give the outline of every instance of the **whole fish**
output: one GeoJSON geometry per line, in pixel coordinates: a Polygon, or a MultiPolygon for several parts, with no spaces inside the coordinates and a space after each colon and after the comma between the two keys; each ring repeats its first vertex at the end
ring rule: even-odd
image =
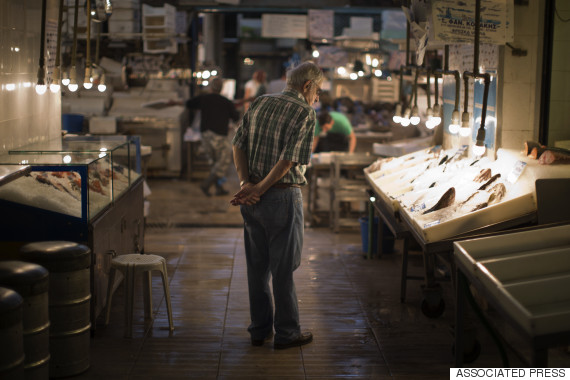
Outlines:
{"type": "Polygon", "coordinates": [[[486,181],[490,179],[492,175],[491,174],[491,169],[487,168],[488,169],[481,169],[480,173],[472,180],[475,182],[481,182],[486,181]]]}
{"type": "Polygon", "coordinates": [[[501,176],[500,173],[491,177],[486,183],[481,186],[478,190],[486,190],[486,188],[501,176]]]}
{"type": "Polygon", "coordinates": [[[449,206],[454,202],[455,198],[455,189],[456,188],[452,187],[451,188],[447,190],[435,205],[431,208],[423,213],[424,215],[440,209],[442,209],[449,206]]]}

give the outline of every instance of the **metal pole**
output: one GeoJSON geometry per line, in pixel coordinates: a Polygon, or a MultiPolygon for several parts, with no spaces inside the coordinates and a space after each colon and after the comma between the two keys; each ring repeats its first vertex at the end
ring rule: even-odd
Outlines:
{"type": "Polygon", "coordinates": [[[475,21],[475,26],[474,49],[474,63],[473,61],[474,66],[473,73],[475,74],[479,73],[478,62],[479,64],[479,51],[480,29],[480,16],[481,0],[476,0],[475,21]]]}

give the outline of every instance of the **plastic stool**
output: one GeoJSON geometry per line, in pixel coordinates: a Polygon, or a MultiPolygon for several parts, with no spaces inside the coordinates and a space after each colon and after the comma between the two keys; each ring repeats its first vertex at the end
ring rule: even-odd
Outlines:
{"type": "Polygon", "coordinates": [[[134,285],[137,274],[147,272],[143,279],[143,290],[145,302],[145,317],[151,317],[152,313],[152,289],[150,279],[151,271],[159,271],[161,274],[168,315],[169,325],[170,332],[174,330],[171,307],[170,294],[167,275],[166,260],[161,256],[149,254],[128,254],[115,257],[111,261],[111,267],[107,292],[107,299],[105,325],[108,324],[110,317],[110,310],[113,292],[113,286],[116,270],[122,271],[125,281],[125,337],[129,338],[132,337],[132,323],[133,311],[134,285]]]}

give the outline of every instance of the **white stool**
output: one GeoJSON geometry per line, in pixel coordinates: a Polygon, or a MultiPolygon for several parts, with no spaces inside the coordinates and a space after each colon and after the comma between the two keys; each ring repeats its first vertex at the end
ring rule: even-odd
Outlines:
{"type": "Polygon", "coordinates": [[[143,288],[145,308],[145,319],[152,319],[152,298],[151,271],[158,270],[161,274],[168,315],[169,325],[170,332],[174,330],[171,307],[170,296],[167,274],[166,261],[163,257],[157,255],[147,254],[127,254],[125,255],[120,255],[112,259],[107,292],[107,299],[105,325],[109,323],[114,280],[116,270],[121,271],[125,280],[125,337],[131,338],[132,334],[133,304],[135,279],[138,273],[143,273],[143,288]]]}

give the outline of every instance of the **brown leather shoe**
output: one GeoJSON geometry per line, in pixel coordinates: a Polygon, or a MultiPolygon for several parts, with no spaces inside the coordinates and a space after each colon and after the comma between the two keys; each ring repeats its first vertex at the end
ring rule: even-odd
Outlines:
{"type": "Polygon", "coordinates": [[[283,349],[305,345],[311,343],[313,339],[313,336],[311,332],[304,332],[296,339],[290,342],[286,343],[274,343],[274,348],[277,349],[283,349]]]}

